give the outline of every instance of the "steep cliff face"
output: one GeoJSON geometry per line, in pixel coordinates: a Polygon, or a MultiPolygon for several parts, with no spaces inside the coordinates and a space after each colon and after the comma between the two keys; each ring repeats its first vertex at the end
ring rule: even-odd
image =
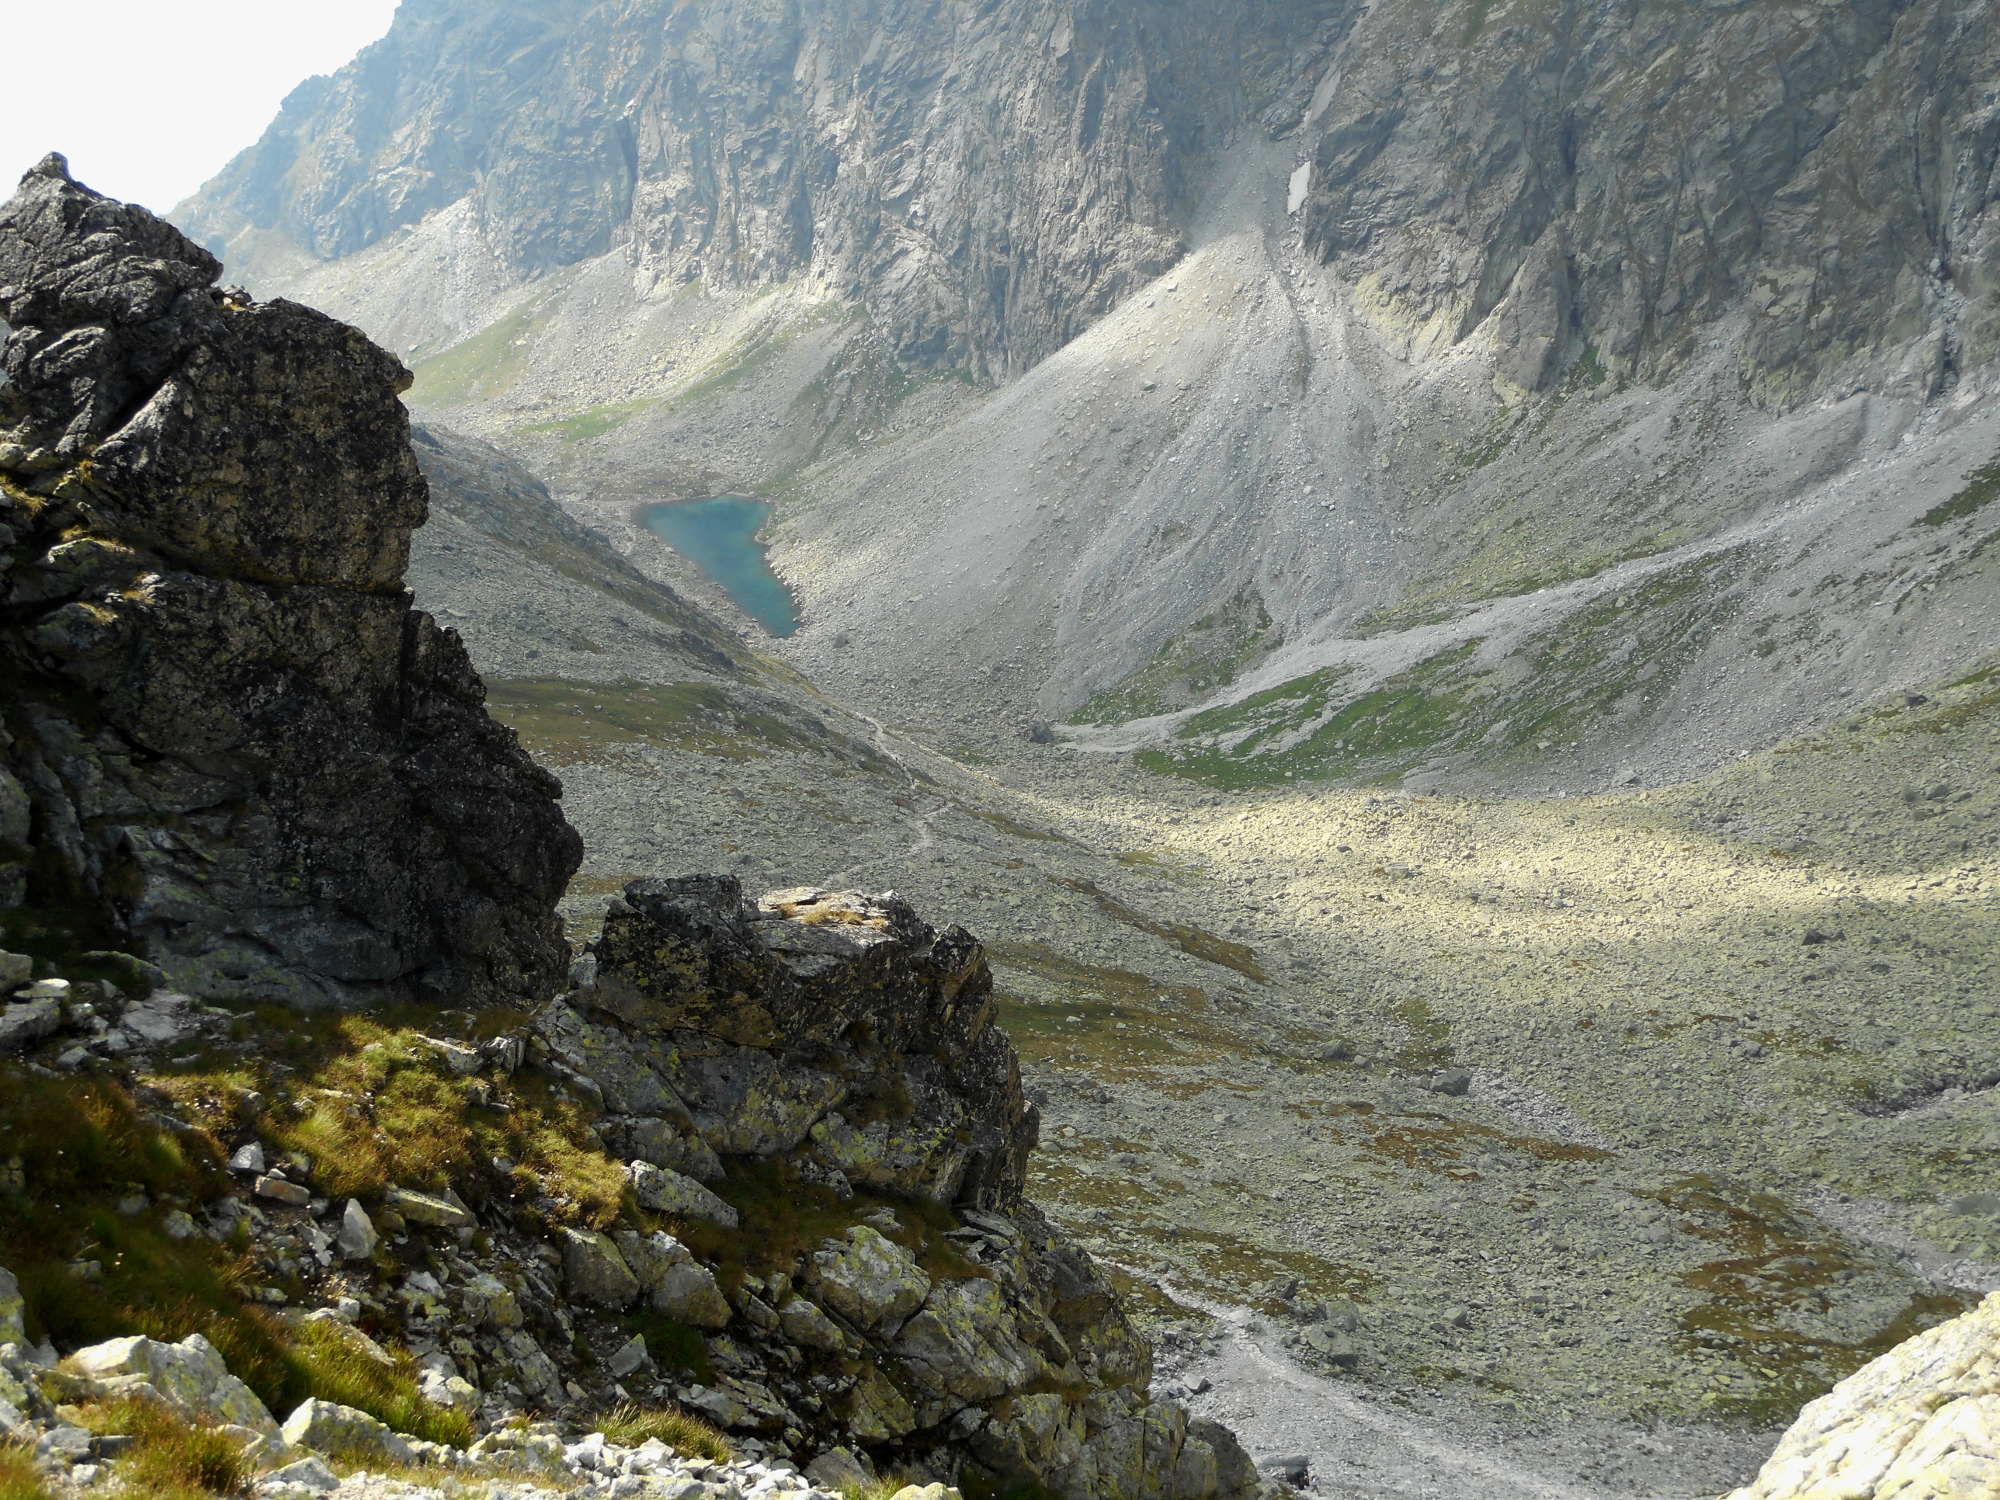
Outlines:
{"type": "Polygon", "coordinates": [[[1786,406],[1841,384],[1930,397],[1962,368],[1994,357],[2000,310],[1993,268],[2000,200],[1993,101],[2000,63],[1989,12],[1977,5],[1875,1],[1783,7],[1752,0],[1721,5],[1393,3],[1376,6],[1328,69],[1298,124],[1311,143],[1306,233],[1396,340],[1418,358],[1456,345],[1498,310],[1499,374],[1522,388],[1548,386],[1586,344],[1609,371],[1653,381],[1688,363],[1704,330],[1737,309],[1752,319],[1740,360],[1746,385],[1759,400],[1786,406]]]}
{"type": "Polygon", "coordinates": [[[1020,0],[974,9],[895,1],[769,7],[703,3],[477,5],[432,0],[402,7],[390,36],[336,76],[299,89],[264,139],[210,184],[185,217],[191,232],[238,262],[272,251],[271,236],[319,260],[348,256],[447,208],[469,215],[506,271],[519,280],[623,246],[643,286],[768,284],[809,273],[839,295],[867,304],[903,362],[1008,374],[1044,356],[1180,254],[1192,167],[1228,126],[1211,104],[1227,93],[1261,27],[1332,6],[1257,6],[1247,18],[1181,4],[1146,8],[1020,0]]]}
{"type": "Polygon", "coordinates": [[[31,171],[0,216],[0,309],[11,328],[0,400],[1,666],[7,681],[0,802],[5,804],[5,903],[91,909],[102,926],[145,945],[171,976],[199,993],[328,1005],[414,995],[523,1002],[551,992],[568,960],[553,907],[581,853],[555,802],[560,789],[483,710],[483,690],[456,637],[411,608],[402,584],[411,531],[426,517],[426,488],[410,449],[402,367],[355,330],[302,307],[215,289],[219,263],[164,222],[77,185],[56,156],[31,171]]]}

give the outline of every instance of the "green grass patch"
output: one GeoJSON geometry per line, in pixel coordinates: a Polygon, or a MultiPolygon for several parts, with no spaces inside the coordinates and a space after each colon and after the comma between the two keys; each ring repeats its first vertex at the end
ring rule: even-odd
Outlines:
{"type": "Polygon", "coordinates": [[[21,1158],[26,1191],[0,1203],[0,1258],[19,1278],[29,1339],[76,1347],[136,1334],[171,1342],[200,1331],[272,1411],[283,1414],[311,1395],[356,1406],[417,1435],[461,1444],[471,1437],[463,1415],[428,1406],[417,1394],[414,1366],[402,1355],[393,1369],[363,1364],[322,1325],[293,1326],[242,1297],[254,1270],[242,1242],[217,1243],[202,1235],[176,1242],[163,1231],[165,1213],[215,1198],[230,1188],[217,1135],[206,1127],[179,1134],[152,1124],[121,1086],[106,1080],[45,1080],[9,1076],[0,1087],[0,1141],[21,1158]],[[154,1205],[136,1217],[116,1213],[117,1201],[144,1192],[154,1205]]]}
{"type": "Polygon", "coordinates": [[[563,418],[518,426],[512,430],[519,436],[551,435],[569,443],[586,442],[605,435],[644,413],[664,405],[663,398],[648,398],[591,407],[563,418]]]}
{"type": "Polygon", "coordinates": [[[2000,460],[1972,472],[1964,488],[1950,499],[1932,508],[1919,518],[1919,525],[1936,528],[1974,514],[2000,496],[2000,460]]]}
{"type": "Polygon", "coordinates": [[[29,1450],[13,1443],[0,1443],[0,1500],[53,1500],[50,1490],[34,1466],[29,1450]]]}
{"type": "Polygon", "coordinates": [[[489,680],[487,707],[494,717],[515,730],[525,748],[540,762],[558,766],[602,759],[607,746],[656,745],[739,759],[774,751],[815,751],[875,769],[883,764],[873,751],[834,732],[814,716],[781,711],[775,700],[761,703],[711,684],[585,684],[554,678],[489,680]]]}
{"type": "Polygon", "coordinates": [[[533,308],[521,308],[508,313],[482,331],[433,356],[420,360],[413,369],[414,382],[408,398],[414,404],[452,406],[503,395],[529,368],[533,339],[543,318],[533,308]]]}
{"type": "Polygon", "coordinates": [[[135,1443],[114,1469],[123,1494],[154,1500],[177,1500],[185,1495],[234,1495],[246,1489],[251,1476],[241,1451],[232,1439],[212,1424],[190,1422],[156,1403],[131,1399],[84,1407],[79,1425],[96,1434],[133,1437],[135,1443]]]}
{"type": "Polygon", "coordinates": [[[623,1447],[637,1447],[652,1439],[657,1439],[681,1454],[698,1456],[718,1462],[729,1462],[735,1455],[726,1438],[712,1426],[682,1411],[644,1408],[628,1403],[614,1408],[593,1425],[611,1442],[623,1447]]]}
{"type": "Polygon", "coordinates": [[[1073,724],[1111,725],[1171,712],[1236,681],[1243,672],[1283,643],[1283,633],[1272,620],[1258,591],[1253,587],[1242,590],[1219,610],[1200,618],[1163,646],[1146,665],[1115,687],[1096,694],[1067,721],[1073,724]]]}
{"type": "Polygon", "coordinates": [[[399,1432],[458,1448],[469,1446],[475,1435],[469,1414],[429,1402],[420,1393],[417,1364],[405,1350],[387,1349],[391,1361],[387,1365],[342,1331],[323,1322],[306,1322],[297,1326],[295,1351],[307,1366],[316,1396],[367,1412],[399,1432]]]}
{"type": "Polygon", "coordinates": [[[537,1072],[525,1069],[505,1085],[505,1098],[493,1101],[484,1082],[453,1077],[412,1021],[421,1021],[436,1034],[449,1029],[435,1009],[308,1017],[268,1006],[246,1015],[236,1030],[259,1045],[246,1055],[231,1051],[170,1068],[148,1081],[173,1096],[187,1114],[219,1134],[241,1118],[246,1096],[254,1091],[275,1103],[259,1121],[260,1132],[282,1149],[311,1158],[314,1185],[331,1196],[379,1197],[388,1186],[437,1189],[483,1181],[492,1158],[505,1157],[516,1164],[503,1188],[531,1201],[549,1198],[556,1222],[603,1228],[621,1216],[628,1187],[622,1168],[594,1144],[589,1110],[537,1072]]]}

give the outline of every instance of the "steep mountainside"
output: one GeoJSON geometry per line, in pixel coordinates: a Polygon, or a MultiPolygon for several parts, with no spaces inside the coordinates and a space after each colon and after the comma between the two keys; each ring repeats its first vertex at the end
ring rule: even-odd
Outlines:
{"type": "Polygon", "coordinates": [[[187,207],[202,236],[255,279],[332,305],[407,353],[419,405],[528,456],[570,504],[618,532],[643,501],[749,488],[776,499],[777,560],[807,619],[788,651],[815,675],[885,705],[977,672],[994,683],[972,733],[1076,715],[1083,742],[1210,778],[1441,776],[1465,784],[1585,786],[1694,773],[1828,717],[1843,691],[1897,688],[1965,663],[1994,598],[1979,472],[2000,445],[1993,405],[1996,39],[1979,5],[1254,5],[847,7],[460,5],[431,0],[338,76],[302,87],[270,132],[187,207]],[[1422,699],[1423,711],[1385,720],[1383,695],[1422,699]]]}

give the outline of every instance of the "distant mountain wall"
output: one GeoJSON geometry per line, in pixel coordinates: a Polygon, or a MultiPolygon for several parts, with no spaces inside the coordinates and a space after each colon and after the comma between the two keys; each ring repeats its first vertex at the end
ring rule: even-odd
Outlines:
{"type": "Polygon", "coordinates": [[[1455,346],[1486,324],[1502,381],[1536,390],[1585,353],[1614,373],[1650,380],[1686,362],[1703,330],[1737,309],[1754,320],[1743,373],[1760,400],[1787,404],[1845,381],[1931,392],[1993,355],[2000,328],[1994,206],[2000,133],[2000,37],[1988,6],[1959,0],[1707,3],[1277,0],[1219,7],[1190,0],[1006,0],[957,8],[910,0],[754,5],[741,0],[408,0],[388,36],[335,75],[301,85],[268,131],[180,212],[198,239],[236,263],[276,253],[340,259],[453,206],[471,214],[504,275],[523,280],[623,247],[643,285],[745,285],[810,276],[869,311],[905,365],[1004,377],[1038,362],[1182,253],[1215,150],[1243,130],[1296,137],[1312,173],[1298,219],[1317,254],[1338,264],[1397,344],[1417,357],[1455,346]]]}

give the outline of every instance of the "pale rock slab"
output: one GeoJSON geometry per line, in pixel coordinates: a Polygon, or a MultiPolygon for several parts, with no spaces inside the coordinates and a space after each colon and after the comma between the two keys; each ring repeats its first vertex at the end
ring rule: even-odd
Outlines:
{"type": "Polygon", "coordinates": [[[2000,1293],[1994,1293],[1973,1310],[1898,1345],[1804,1407],[1752,1484],[1734,1492],[1727,1500],[1989,1500],[2000,1495],[2000,1293]]]}

